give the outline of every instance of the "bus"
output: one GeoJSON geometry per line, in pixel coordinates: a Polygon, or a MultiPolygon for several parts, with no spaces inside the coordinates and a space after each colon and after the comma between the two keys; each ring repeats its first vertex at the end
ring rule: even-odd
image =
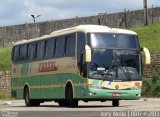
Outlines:
{"type": "Polygon", "coordinates": [[[129,30],[113,28],[110,28],[106,26],[94,25],[80,25],[70,28],[68,28],[56,31],[44,36],[28,40],[23,40],[15,43],[12,50],[12,65],[11,70],[12,74],[11,85],[11,92],[12,96],[18,99],[24,99],[26,106],[38,106],[42,103],[46,101],[53,101],[58,102],[59,106],[66,107],[78,107],[78,101],[82,101],[86,102],[93,101],[99,101],[103,102],[108,101],[112,101],[112,106],[119,106],[119,100],[138,100],[141,96],[142,78],[141,80],[142,68],[142,60],[141,55],[144,54],[145,60],[145,64],[150,64],[150,54],[147,48],[141,48],[139,42],[137,34],[134,32],[129,30]]]}

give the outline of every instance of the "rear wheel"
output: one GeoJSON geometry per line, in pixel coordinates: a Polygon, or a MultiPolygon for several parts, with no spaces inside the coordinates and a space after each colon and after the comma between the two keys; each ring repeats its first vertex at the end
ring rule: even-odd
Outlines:
{"type": "Polygon", "coordinates": [[[40,105],[40,101],[36,100],[30,99],[29,90],[30,89],[26,88],[24,94],[24,98],[26,106],[39,106],[40,105]]]}
{"type": "Polygon", "coordinates": [[[74,99],[73,98],[73,90],[71,86],[69,86],[68,88],[67,86],[66,95],[66,100],[68,104],[69,107],[77,107],[78,105],[78,100],[74,99]]]}
{"type": "Polygon", "coordinates": [[[113,108],[114,107],[118,107],[119,105],[119,100],[113,100],[112,103],[113,108]]]}

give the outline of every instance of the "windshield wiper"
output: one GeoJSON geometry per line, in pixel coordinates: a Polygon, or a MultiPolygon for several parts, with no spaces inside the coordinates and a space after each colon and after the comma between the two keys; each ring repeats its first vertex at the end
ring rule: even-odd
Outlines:
{"type": "Polygon", "coordinates": [[[126,78],[130,81],[132,80],[128,69],[126,66],[122,66],[119,68],[121,68],[126,78]],[[125,69],[124,70],[124,68],[125,68],[125,69]]]}
{"type": "Polygon", "coordinates": [[[126,64],[125,63],[124,61],[122,65],[122,57],[119,65],[119,66],[123,72],[126,78],[130,81],[132,80],[131,76],[128,69],[126,64]],[[124,70],[124,68],[125,68],[125,69],[124,70]]]}

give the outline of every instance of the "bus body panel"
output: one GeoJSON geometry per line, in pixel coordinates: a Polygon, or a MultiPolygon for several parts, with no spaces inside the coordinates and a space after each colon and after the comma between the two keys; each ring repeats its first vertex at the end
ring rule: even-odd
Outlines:
{"type": "MultiPolygon", "coordinates": [[[[92,100],[123,100],[121,99],[131,100],[131,99],[135,100],[140,98],[142,83],[141,79],[137,80],[123,81],[124,80],[119,81],[113,80],[107,81],[107,77],[104,79],[99,79],[88,77],[88,74],[83,73],[83,69],[81,68],[85,64],[89,64],[84,60],[85,56],[85,49],[80,48],[88,44],[88,42],[86,39],[88,33],[100,33],[112,34],[113,37],[115,37],[115,34],[125,34],[134,36],[138,36],[135,32],[119,29],[113,29],[103,26],[97,26],[83,25],[85,26],[80,26],[55,32],[46,37],[41,37],[26,41],[18,42],[16,44],[13,48],[12,57],[12,62],[13,60],[11,71],[12,72],[11,87],[12,95],[19,99],[24,99],[24,90],[26,85],[29,89],[30,97],[32,99],[48,100],[65,99],[65,93],[67,83],[71,83],[73,90],[73,97],[74,99],[87,101],[92,100]],[[56,56],[45,58],[32,60],[28,59],[29,50],[29,46],[37,43],[36,50],[38,47],[38,43],[43,41],[42,44],[51,43],[50,39],[51,40],[57,42],[57,38],[61,39],[61,38],[65,39],[64,43],[64,48],[65,48],[64,52],[61,57],[56,56]],[[78,35],[78,31],[84,33],[83,37],[84,37],[84,44],[81,45],[80,40],[79,42],[81,47],[78,47],[78,40],[75,36],[75,45],[73,49],[74,53],[70,56],[66,55],[67,49],[67,40],[70,35],[78,35]],[[27,48],[26,55],[27,60],[21,61],[21,60],[17,62],[17,58],[16,51],[18,52],[19,56],[18,59],[22,59],[20,53],[24,54],[22,49],[21,53],[21,45],[29,44],[25,47],[27,48]],[[15,47],[17,47],[19,46],[20,50],[17,51],[15,47]]],[[[138,54],[140,59],[137,63],[138,63],[139,71],[141,71],[141,59],[140,55],[139,50],[136,50],[138,54]]],[[[85,72],[89,71],[88,67],[86,67],[85,72]]],[[[44,51],[43,56],[46,56],[46,53],[44,51]]],[[[122,73],[128,70],[124,67],[125,70],[122,73]]],[[[112,68],[112,63],[109,62],[112,68]]],[[[126,77],[127,80],[127,75],[123,75],[126,77]]],[[[69,53],[72,49],[72,47],[69,51],[69,53]]],[[[104,50],[104,48],[98,48],[104,50]]],[[[106,53],[110,53],[107,50],[106,53]]],[[[113,59],[113,55],[111,58],[113,59]]],[[[106,69],[107,74],[108,73],[106,69]]],[[[93,47],[91,50],[92,51],[93,47]]],[[[115,48],[110,48],[113,49],[115,48]]],[[[127,56],[129,55],[124,55],[127,56]]],[[[93,53],[92,54],[93,57],[93,53]]]]}
{"type": "Polygon", "coordinates": [[[52,74],[48,75],[34,76],[19,78],[13,78],[12,80],[12,84],[13,90],[16,90],[16,97],[20,99],[24,98],[23,97],[23,93],[24,87],[26,83],[29,84],[30,91],[30,95],[32,99],[64,99],[65,97],[65,87],[68,79],[73,82],[74,92],[74,98],[79,99],[98,99],[96,98],[103,99],[110,99],[114,98],[123,99],[139,99],[139,94],[141,94],[141,87],[142,83],[141,81],[123,82],[113,82],[100,80],[96,80],[90,79],[88,80],[84,78],[79,75],[69,73],[66,73],[62,74],[52,74]],[[120,93],[121,95],[122,96],[115,97],[111,95],[114,93],[120,93]],[[118,89],[116,89],[116,86],[118,86],[118,89]]]}

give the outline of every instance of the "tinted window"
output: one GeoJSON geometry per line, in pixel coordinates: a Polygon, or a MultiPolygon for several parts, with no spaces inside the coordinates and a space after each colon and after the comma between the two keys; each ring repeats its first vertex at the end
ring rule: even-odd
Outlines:
{"type": "Polygon", "coordinates": [[[44,57],[45,47],[45,41],[40,41],[39,43],[38,41],[37,50],[37,57],[38,59],[42,59],[44,57]]]}
{"type": "Polygon", "coordinates": [[[99,33],[94,33],[96,34],[92,33],[94,34],[88,34],[89,41],[89,45],[91,45],[93,47],[97,47],[104,48],[108,47],[115,48],[122,48],[129,49],[127,48],[135,49],[139,49],[138,40],[137,36],[135,35],[119,34],[115,34],[99,33]]]}
{"type": "Polygon", "coordinates": [[[37,43],[35,41],[34,43],[30,43],[28,49],[28,56],[29,60],[33,60],[37,58],[37,43]]]}
{"type": "Polygon", "coordinates": [[[85,34],[83,33],[77,33],[77,56],[79,61],[80,55],[83,51],[85,47],[85,34]]]}
{"type": "Polygon", "coordinates": [[[14,47],[13,52],[13,60],[14,62],[18,62],[19,56],[19,46],[15,46],[17,47],[14,47]]]}
{"type": "Polygon", "coordinates": [[[77,34],[77,57],[78,67],[80,67],[80,62],[82,61],[84,49],[85,47],[85,34],[80,32],[78,33],[77,34]]]}
{"type": "Polygon", "coordinates": [[[27,47],[29,46],[25,45],[21,45],[20,48],[20,50],[19,61],[23,61],[27,60],[27,47]]]}
{"type": "Polygon", "coordinates": [[[72,35],[67,36],[66,39],[66,55],[74,55],[75,51],[75,35],[72,34],[72,35]]]}
{"type": "Polygon", "coordinates": [[[56,40],[56,51],[55,56],[57,57],[64,56],[64,52],[65,48],[64,50],[65,46],[65,38],[63,37],[58,37],[56,40]]]}
{"type": "Polygon", "coordinates": [[[46,45],[46,49],[45,56],[46,58],[50,58],[54,56],[55,44],[55,40],[51,39],[49,40],[47,40],[46,45]]]}

